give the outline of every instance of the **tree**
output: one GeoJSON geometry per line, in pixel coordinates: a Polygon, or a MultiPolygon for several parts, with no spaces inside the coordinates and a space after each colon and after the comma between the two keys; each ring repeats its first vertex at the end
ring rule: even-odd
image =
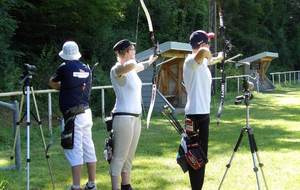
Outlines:
{"type": "Polygon", "coordinates": [[[15,75],[19,75],[19,70],[15,68],[14,62],[15,60],[15,56],[19,53],[11,49],[11,39],[15,33],[15,31],[17,27],[16,20],[13,19],[8,13],[8,12],[15,4],[11,1],[1,1],[0,4],[0,59],[0,74],[3,78],[1,80],[5,82],[0,83],[0,92],[6,90],[13,90],[15,85],[18,83],[15,79],[15,75]]]}
{"type": "MultiPolygon", "coordinates": [[[[2,0],[0,10],[0,52],[1,70],[9,83],[0,84],[1,89],[5,90],[18,88],[14,79],[19,76],[22,63],[36,64],[38,68],[37,77],[41,82],[35,82],[36,88],[47,88],[47,80],[61,61],[57,55],[66,40],[74,40],[79,44],[83,57],[83,61],[90,64],[99,61],[102,68],[96,71],[96,75],[101,75],[96,81],[97,85],[109,83],[109,69],[116,60],[111,47],[121,38],[128,38],[138,43],[137,48],[140,51],[153,47],[149,39],[147,22],[144,14],[140,7],[140,0],[90,0],[86,1],[78,0],[2,0]],[[138,27],[138,33],[135,32],[138,27]]],[[[270,51],[279,52],[280,59],[275,60],[277,68],[284,66],[288,69],[299,69],[300,29],[300,4],[299,0],[275,0],[229,0],[224,2],[226,33],[234,46],[233,54],[242,52],[246,57],[262,51],[270,51]]],[[[167,41],[173,41],[188,42],[189,33],[198,29],[208,30],[208,0],[144,0],[151,15],[156,36],[160,43],[167,41]]]]}

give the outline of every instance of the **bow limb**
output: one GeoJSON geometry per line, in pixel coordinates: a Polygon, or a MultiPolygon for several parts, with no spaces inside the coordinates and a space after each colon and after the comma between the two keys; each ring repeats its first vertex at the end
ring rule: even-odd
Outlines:
{"type": "Polygon", "coordinates": [[[153,27],[151,18],[148,10],[143,0],[140,0],[141,5],[146,16],[148,24],[149,32],[152,32],[153,34],[153,27]]]}
{"type": "Polygon", "coordinates": [[[227,46],[227,41],[225,35],[225,28],[223,20],[223,15],[222,4],[220,0],[219,3],[219,8],[218,12],[219,16],[220,34],[224,43],[223,46],[223,53],[224,55],[221,64],[220,68],[221,76],[221,84],[220,101],[219,106],[217,114],[217,126],[221,125],[220,124],[221,115],[223,110],[225,100],[225,96],[226,76],[224,68],[226,58],[226,54],[228,50],[226,46],[227,46]]]}
{"type": "MultiPolygon", "coordinates": [[[[147,120],[146,124],[147,128],[149,128],[151,117],[153,110],[155,102],[156,96],[157,87],[156,82],[156,64],[155,62],[151,65],[153,65],[153,71],[152,82],[152,86],[151,99],[148,112],[147,115],[147,120]]],[[[157,51],[158,47],[157,43],[155,39],[152,22],[149,12],[143,0],[140,0],[141,5],[146,16],[149,30],[150,38],[154,48],[154,55],[157,55],[157,51]]]]}
{"type": "Polygon", "coordinates": [[[140,0],[141,5],[144,12],[145,13],[148,25],[149,32],[151,41],[153,45],[154,49],[154,53],[156,56],[157,52],[157,46],[154,34],[153,26],[151,18],[148,10],[144,2],[144,0],[140,0]]]}

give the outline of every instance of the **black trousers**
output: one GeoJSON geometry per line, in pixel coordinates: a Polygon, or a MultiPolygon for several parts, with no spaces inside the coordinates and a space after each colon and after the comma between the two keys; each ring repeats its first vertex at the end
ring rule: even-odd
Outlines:
{"type": "MultiPolygon", "coordinates": [[[[197,114],[193,115],[187,115],[185,116],[193,121],[193,129],[197,134],[198,132],[199,137],[198,141],[203,150],[207,157],[208,148],[208,144],[209,130],[210,117],[209,114],[197,114]]],[[[189,166],[188,172],[189,170],[190,185],[191,183],[192,190],[201,190],[204,182],[205,170],[205,166],[198,170],[194,170],[193,168],[189,166]]]]}

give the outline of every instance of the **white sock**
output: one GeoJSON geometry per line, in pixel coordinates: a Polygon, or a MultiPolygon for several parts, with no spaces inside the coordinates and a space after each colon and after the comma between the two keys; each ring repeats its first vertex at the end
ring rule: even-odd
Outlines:
{"type": "Polygon", "coordinates": [[[72,185],[72,188],[75,189],[80,189],[80,185],[72,185]]]}

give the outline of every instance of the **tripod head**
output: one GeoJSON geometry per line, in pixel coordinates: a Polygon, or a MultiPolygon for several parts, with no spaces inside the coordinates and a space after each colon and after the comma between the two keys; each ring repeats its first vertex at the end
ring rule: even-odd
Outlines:
{"type": "Polygon", "coordinates": [[[30,81],[33,77],[33,76],[35,73],[37,69],[35,65],[28,64],[24,64],[23,67],[23,72],[20,78],[19,84],[23,84],[24,82],[24,86],[30,86],[30,81]]]}
{"type": "Polygon", "coordinates": [[[247,107],[249,105],[249,101],[254,97],[252,93],[251,92],[254,88],[254,87],[253,83],[247,80],[245,76],[243,79],[243,90],[244,94],[242,95],[236,96],[235,99],[235,105],[238,105],[242,103],[244,99],[244,102],[247,107]]]}

